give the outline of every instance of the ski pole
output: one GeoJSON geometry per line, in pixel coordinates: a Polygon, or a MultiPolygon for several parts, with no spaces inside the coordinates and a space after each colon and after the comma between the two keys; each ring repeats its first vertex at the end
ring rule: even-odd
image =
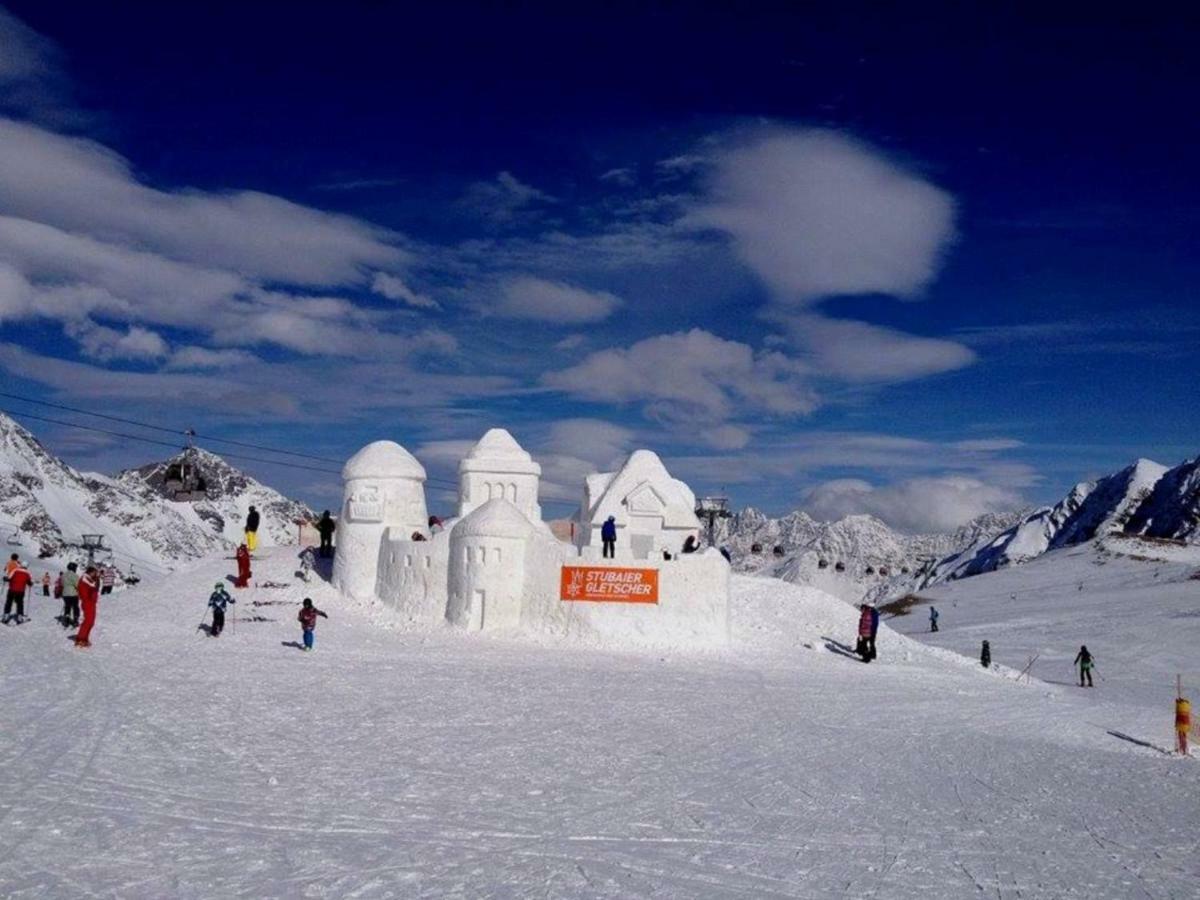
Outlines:
{"type": "Polygon", "coordinates": [[[202,630],[205,622],[208,616],[208,608],[206,607],[205,611],[202,617],[201,621],[198,625],[196,630],[202,630]]]}

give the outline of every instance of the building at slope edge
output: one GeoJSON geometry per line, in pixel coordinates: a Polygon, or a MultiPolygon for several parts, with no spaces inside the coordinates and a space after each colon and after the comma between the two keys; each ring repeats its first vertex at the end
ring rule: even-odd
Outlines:
{"type": "Polygon", "coordinates": [[[541,468],[505,429],[490,429],[461,462],[457,516],[434,534],[427,527],[423,467],[398,444],[381,440],[361,449],[346,465],[344,496],[333,582],[348,597],[379,600],[413,623],[442,624],[473,631],[542,634],[626,644],[697,644],[719,647],[728,640],[729,565],[716,550],[678,555],[685,538],[699,533],[691,489],[671,477],[655,453],[638,449],[616,473],[588,476],[573,543],[559,541],[542,520],[537,497],[541,468]],[[600,526],[610,514],[617,521],[617,558],[600,559],[600,526]]]}

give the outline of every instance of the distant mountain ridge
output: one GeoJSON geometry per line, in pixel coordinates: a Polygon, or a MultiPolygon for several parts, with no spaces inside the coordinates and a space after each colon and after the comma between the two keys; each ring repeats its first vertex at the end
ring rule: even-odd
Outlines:
{"type": "Polygon", "coordinates": [[[159,571],[236,546],[249,504],[254,503],[262,513],[260,536],[267,545],[296,541],[294,518],[312,518],[312,510],[245,475],[215,454],[194,450],[209,484],[208,498],[194,503],[174,502],[155,486],[153,472],[166,468],[171,460],[127,471],[116,478],[78,471],[54,456],[26,429],[6,415],[0,414],[0,526],[11,549],[30,557],[55,558],[77,557],[83,534],[103,534],[118,567],[140,566],[159,571]]]}

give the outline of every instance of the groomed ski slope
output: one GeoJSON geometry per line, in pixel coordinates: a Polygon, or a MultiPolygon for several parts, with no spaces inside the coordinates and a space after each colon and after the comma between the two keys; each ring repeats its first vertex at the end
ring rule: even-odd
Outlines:
{"type": "MultiPolygon", "coordinates": [[[[222,559],[103,600],[92,651],[74,651],[42,601],[35,600],[30,624],[0,630],[0,670],[6,690],[0,708],[1,895],[8,897],[975,897],[1194,897],[1200,873],[1200,771],[1195,760],[1173,758],[1107,734],[1138,727],[1133,701],[1107,705],[1103,693],[1038,683],[1029,686],[885,630],[877,664],[863,665],[823,639],[852,644],[855,611],[828,596],[774,581],[735,579],[734,648],[726,654],[633,653],[389,629],[385,611],[343,607],[324,584],[308,592],[332,617],[319,623],[314,654],[299,652],[294,559],[282,549],[256,564],[256,578],[292,582],[291,589],[241,591],[232,629],[215,641],[196,631],[208,592],[233,562],[222,559]]],[[[1146,636],[1179,623],[1145,619],[1146,636]]]]}

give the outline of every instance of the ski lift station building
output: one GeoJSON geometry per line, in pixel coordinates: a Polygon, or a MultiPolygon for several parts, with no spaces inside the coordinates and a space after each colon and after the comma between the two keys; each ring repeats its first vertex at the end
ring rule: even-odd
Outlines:
{"type": "Polygon", "coordinates": [[[541,468],[506,430],[492,429],[465,455],[459,467],[457,518],[430,535],[424,492],[426,474],[420,463],[397,443],[383,440],[367,445],[348,461],[343,471],[344,494],[333,573],[334,586],[353,599],[380,602],[413,624],[445,625],[470,631],[535,634],[625,644],[723,646],[728,640],[729,565],[716,549],[680,555],[684,540],[700,531],[690,487],[671,477],[656,453],[638,449],[617,472],[587,476],[572,544],[557,539],[542,519],[538,496],[541,468]],[[606,559],[601,555],[600,527],[611,514],[618,528],[616,558],[606,559]]]}

